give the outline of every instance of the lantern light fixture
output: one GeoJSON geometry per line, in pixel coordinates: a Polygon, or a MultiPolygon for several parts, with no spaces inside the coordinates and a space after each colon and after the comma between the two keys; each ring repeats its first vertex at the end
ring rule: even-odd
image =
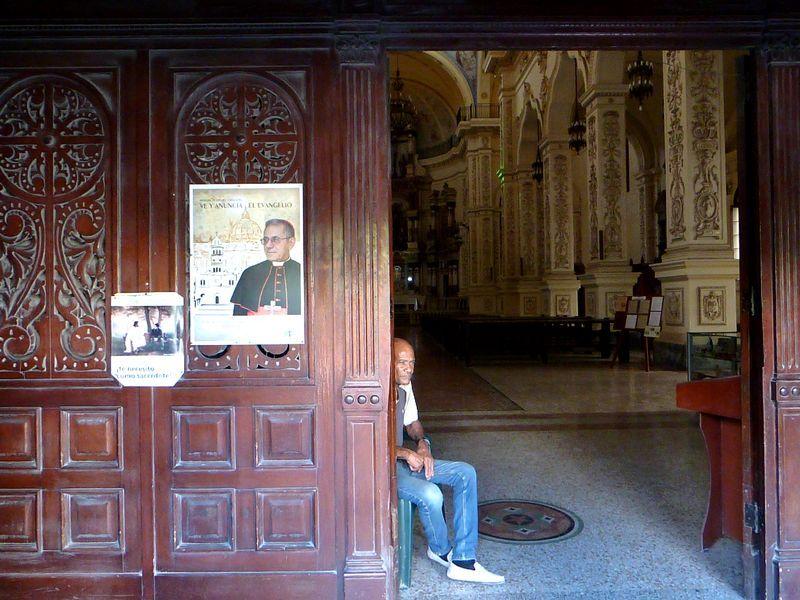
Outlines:
{"type": "Polygon", "coordinates": [[[575,67],[574,73],[575,93],[572,121],[568,128],[569,140],[568,144],[569,148],[575,150],[576,154],[580,154],[580,150],[586,146],[585,134],[586,132],[586,121],[582,114],[581,108],[578,101],[578,89],[577,78],[578,70],[577,59],[573,59],[575,67]]]}
{"type": "Polygon", "coordinates": [[[415,135],[415,128],[417,117],[417,111],[411,99],[404,91],[404,83],[400,75],[399,62],[397,58],[396,67],[396,73],[391,79],[390,101],[389,104],[391,137],[397,139],[410,138],[415,135]]]}
{"type": "Polygon", "coordinates": [[[631,97],[638,101],[639,111],[643,110],[642,104],[644,100],[652,95],[654,90],[653,79],[654,67],[652,62],[644,60],[642,51],[639,50],[636,60],[630,63],[627,67],[627,76],[629,80],[629,85],[628,92],[631,97]]]}
{"type": "Polygon", "coordinates": [[[536,158],[531,164],[532,176],[533,180],[540,184],[543,180],[543,161],[541,155],[541,134],[539,121],[537,116],[536,123],[537,121],[537,145],[536,158]]]}

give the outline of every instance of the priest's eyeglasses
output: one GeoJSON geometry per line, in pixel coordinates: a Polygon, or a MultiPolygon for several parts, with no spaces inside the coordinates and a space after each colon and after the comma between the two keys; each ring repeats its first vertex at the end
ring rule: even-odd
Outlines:
{"type": "Polygon", "coordinates": [[[282,241],[290,239],[290,237],[270,236],[272,237],[262,237],[261,240],[264,245],[270,242],[274,245],[278,244],[282,241]]]}

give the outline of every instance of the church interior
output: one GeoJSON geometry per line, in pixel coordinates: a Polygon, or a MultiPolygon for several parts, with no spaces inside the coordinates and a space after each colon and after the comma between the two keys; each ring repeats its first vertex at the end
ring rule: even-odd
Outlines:
{"type": "Polygon", "coordinates": [[[480,589],[450,581],[425,555],[425,536],[416,524],[411,581],[402,598],[743,598],[741,530],[709,543],[702,537],[710,488],[715,483],[696,412],[676,405],[676,391],[683,382],[737,376],[741,352],[738,176],[742,159],[742,94],[737,51],[579,51],[406,51],[389,53],[389,108],[391,144],[394,333],[417,347],[415,386],[421,417],[438,457],[471,462],[478,471],[479,502],[502,499],[533,499],[572,511],[580,524],[575,535],[526,543],[501,543],[481,533],[479,552],[485,565],[507,575],[504,589],[480,589]],[[660,309],[655,320],[635,328],[624,322],[632,297],[660,309]]]}

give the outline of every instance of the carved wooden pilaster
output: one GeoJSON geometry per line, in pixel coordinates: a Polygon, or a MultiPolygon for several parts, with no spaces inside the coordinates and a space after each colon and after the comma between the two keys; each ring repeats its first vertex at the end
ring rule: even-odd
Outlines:
{"type": "Polygon", "coordinates": [[[345,555],[344,588],[345,598],[385,598],[391,579],[389,492],[390,471],[387,434],[388,367],[391,363],[389,332],[389,239],[388,224],[389,196],[384,175],[388,170],[386,126],[385,72],[379,58],[379,47],[376,38],[357,33],[338,36],[336,42],[341,88],[342,117],[341,160],[343,274],[342,299],[344,307],[340,329],[344,364],[343,382],[340,402],[343,437],[345,494],[345,555]]]}

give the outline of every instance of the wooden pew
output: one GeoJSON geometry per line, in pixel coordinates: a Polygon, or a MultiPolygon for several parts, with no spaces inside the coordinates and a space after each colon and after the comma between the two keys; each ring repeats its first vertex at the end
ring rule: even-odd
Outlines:
{"type": "Polygon", "coordinates": [[[700,426],[705,440],[710,470],[710,489],[705,521],[701,537],[701,545],[704,550],[710,548],[722,535],[742,542],[743,536],[742,455],[741,408],[741,376],[732,376],[681,383],[676,386],[676,403],[678,407],[700,413],[700,426]]]}

